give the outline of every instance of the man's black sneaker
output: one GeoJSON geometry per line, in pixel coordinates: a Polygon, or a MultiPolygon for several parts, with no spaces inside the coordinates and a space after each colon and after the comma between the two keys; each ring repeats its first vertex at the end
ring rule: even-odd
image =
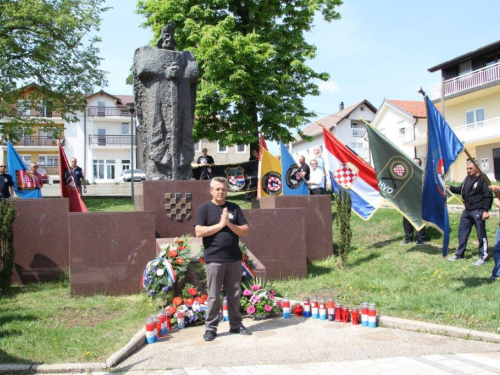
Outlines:
{"type": "Polygon", "coordinates": [[[422,239],[418,239],[416,242],[416,246],[420,246],[424,244],[424,241],[422,239]]]}
{"type": "Polygon", "coordinates": [[[241,328],[235,329],[230,329],[229,332],[233,334],[250,335],[252,335],[252,332],[243,326],[239,327],[241,328]]]}
{"type": "Polygon", "coordinates": [[[405,245],[410,243],[414,241],[413,240],[407,239],[405,238],[401,243],[401,245],[405,245]]]}
{"type": "Polygon", "coordinates": [[[203,336],[203,339],[206,341],[212,341],[216,338],[217,334],[216,332],[209,330],[207,330],[203,336]]]}

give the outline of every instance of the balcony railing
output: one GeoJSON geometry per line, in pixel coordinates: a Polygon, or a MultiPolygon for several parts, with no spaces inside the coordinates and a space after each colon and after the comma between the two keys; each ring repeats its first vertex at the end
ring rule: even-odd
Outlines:
{"type": "MultiPolygon", "coordinates": [[[[444,83],[444,93],[445,97],[471,89],[477,87],[496,81],[500,80],[500,61],[499,63],[479,69],[464,75],[447,80],[444,83]]],[[[439,99],[441,96],[441,84],[436,84],[431,87],[431,100],[439,99]]]]}
{"type": "Polygon", "coordinates": [[[366,132],[366,129],[355,128],[351,128],[353,138],[354,137],[363,137],[366,132]]]}
{"type": "MultiPolygon", "coordinates": [[[[100,146],[130,146],[131,142],[130,135],[89,135],[89,145],[100,146]]],[[[134,146],[135,144],[135,138],[134,140],[134,146]]]]}
{"type": "Polygon", "coordinates": [[[475,141],[482,139],[489,138],[500,137],[500,117],[498,117],[482,121],[464,125],[462,126],[453,128],[453,130],[457,136],[461,141],[465,143],[475,141]]]}
{"type": "Polygon", "coordinates": [[[35,117],[40,118],[52,118],[56,117],[59,118],[61,117],[60,113],[56,112],[44,107],[38,108],[34,108],[18,106],[19,107],[13,107],[9,108],[6,112],[7,116],[35,117]]]}
{"type": "MultiPolygon", "coordinates": [[[[461,126],[452,128],[457,137],[464,143],[477,141],[483,139],[500,137],[500,117],[490,119],[461,126]]],[[[401,136],[403,144],[409,143],[425,139],[427,138],[427,132],[422,130],[409,127],[410,128],[405,128],[405,134],[401,136]]]]}
{"type": "Polygon", "coordinates": [[[401,143],[406,144],[426,139],[427,137],[427,129],[423,127],[422,128],[418,127],[417,128],[413,127],[408,127],[404,128],[404,134],[400,134],[401,143]]]}
{"type": "Polygon", "coordinates": [[[127,108],[108,107],[92,106],[88,106],[87,108],[87,112],[88,116],[103,117],[117,117],[115,116],[124,117],[130,117],[130,114],[127,108]]]}
{"type": "MultiPolygon", "coordinates": [[[[43,147],[47,146],[56,147],[57,145],[57,139],[52,137],[44,136],[24,136],[14,145],[19,146],[43,146],[43,147]]],[[[64,139],[65,138],[61,137],[61,141],[63,146],[64,146],[64,139]]]]}
{"type": "Polygon", "coordinates": [[[45,169],[47,175],[59,175],[59,166],[57,165],[51,165],[49,166],[38,163],[39,167],[45,169]]]}

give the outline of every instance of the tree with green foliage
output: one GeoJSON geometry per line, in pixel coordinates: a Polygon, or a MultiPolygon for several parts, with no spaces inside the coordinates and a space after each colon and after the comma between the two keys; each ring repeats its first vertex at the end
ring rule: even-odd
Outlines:
{"type": "Polygon", "coordinates": [[[97,87],[105,84],[105,72],[98,68],[101,59],[98,55],[99,49],[94,45],[101,40],[92,34],[98,30],[101,21],[100,14],[108,8],[103,7],[104,0],[0,0],[0,117],[9,118],[9,122],[0,124],[0,133],[5,137],[16,140],[22,134],[30,134],[33,125],[50,125],[50,121],[23,117],[20,112],[15,110],[16,106],[20,105],[25,109],[39,110],[44,107],[58,113],[67,121],[75,121],[77,112],[85,108],[85,96],[97,87]],[[31,83],[36,84],[36,89],[31,94],[29,100],[25,100],[23,87],[31,83]]]}
{"type": "Polygon", "coordinates": [[[346,189],[342,189],[335,195],[336,205],[336,224],[338,229],[337,244],[340,260],[339,264],[341,269],[345,268],[346,255],[348,250],[350,249],[352,237],[351,222],[351,200],[350,193],[346,189]]]}
{"type": "Polygon", "coordinates": [[[14,201],[9,201],[4,199],[0,199],[0,295],[10,286],[11,278],[13,272],[14,260],[13,235],[13,225],[15,218],[15,210],[14,201]]]}
{"type": "Polygon", "coordinates": [[[257,143],[259,129],[267,139],[289,141],[293,140],[291,129],[299,129],[315,114],[304,107],[303,100],[307,95],[319,95],[319,90],[315,80],[328,80],[328,73],[318,73],[306,65],[306,61],[315,58],[316,47],[306,42],[303,34],[311,30],[315,15],[320,12],[326,21],[332,21],[341,18],[335,8],[341,4],[341,0],[245,0],[139,0],[137,12],[147,17],[145,25],[151,27],[157,37],[167,21],[174,21],[177,26],[175,37],[178,50],[188,50],[194,53],[200,70],[194,135],[196,139],[206,138],[211,141],[218,141],[224,145],[257,143]]]}

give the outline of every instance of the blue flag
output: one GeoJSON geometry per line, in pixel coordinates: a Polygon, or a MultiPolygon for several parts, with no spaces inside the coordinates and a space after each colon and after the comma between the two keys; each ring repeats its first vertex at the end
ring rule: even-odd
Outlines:
{"type": "Polygon", "coordinates": [[[30,198],[42,198],[41,189],[36,187],[29,175],[27,166],[12,145],[10,141],[8,141],[7,148],[7,162],[9,174],[13,177],[14,189],[18,197],[23,199],[30,198]],[[19,183],[21,180],[21,187],[19,183]]]}
{"type": "Polygon", "coordinates": [[[284,196],[289,195],[309,195],[309,190],[305,180],[302,176],[299,167],[292,157],[288,150],[282,141],[280,141],[281,157],[282,178],[283,194],[284,196]]]}
{"type": "Polygon", "coordinates": [[[427,157],[422,194],[422,219],[437,226],[444,234],[442,254],[446,257],[449,241],[450,227],[446,199],[446,191],[444,177],[463,149],[463,145],[434,105],[430,99],[426,95],[426,100],[428,128],[428,144],[427,157]]]}

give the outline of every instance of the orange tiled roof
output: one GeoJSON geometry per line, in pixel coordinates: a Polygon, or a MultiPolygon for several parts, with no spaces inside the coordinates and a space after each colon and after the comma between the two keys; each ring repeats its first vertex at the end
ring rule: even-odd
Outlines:
{"type": "Polygon", "coordinates": [[[427,118],[427,113],[425,103],[424,101],[418,101],[396,100],[390,100],[386,99],[387,102],[391,104],[414,117],[423,118],[427,118]]]}
{"type": "Polygon", "coordinates": [[[120,100],[123,105],[126,105],[128,103],[134,103],[134,96],[132,95],[113,95],[120,100]]]}

